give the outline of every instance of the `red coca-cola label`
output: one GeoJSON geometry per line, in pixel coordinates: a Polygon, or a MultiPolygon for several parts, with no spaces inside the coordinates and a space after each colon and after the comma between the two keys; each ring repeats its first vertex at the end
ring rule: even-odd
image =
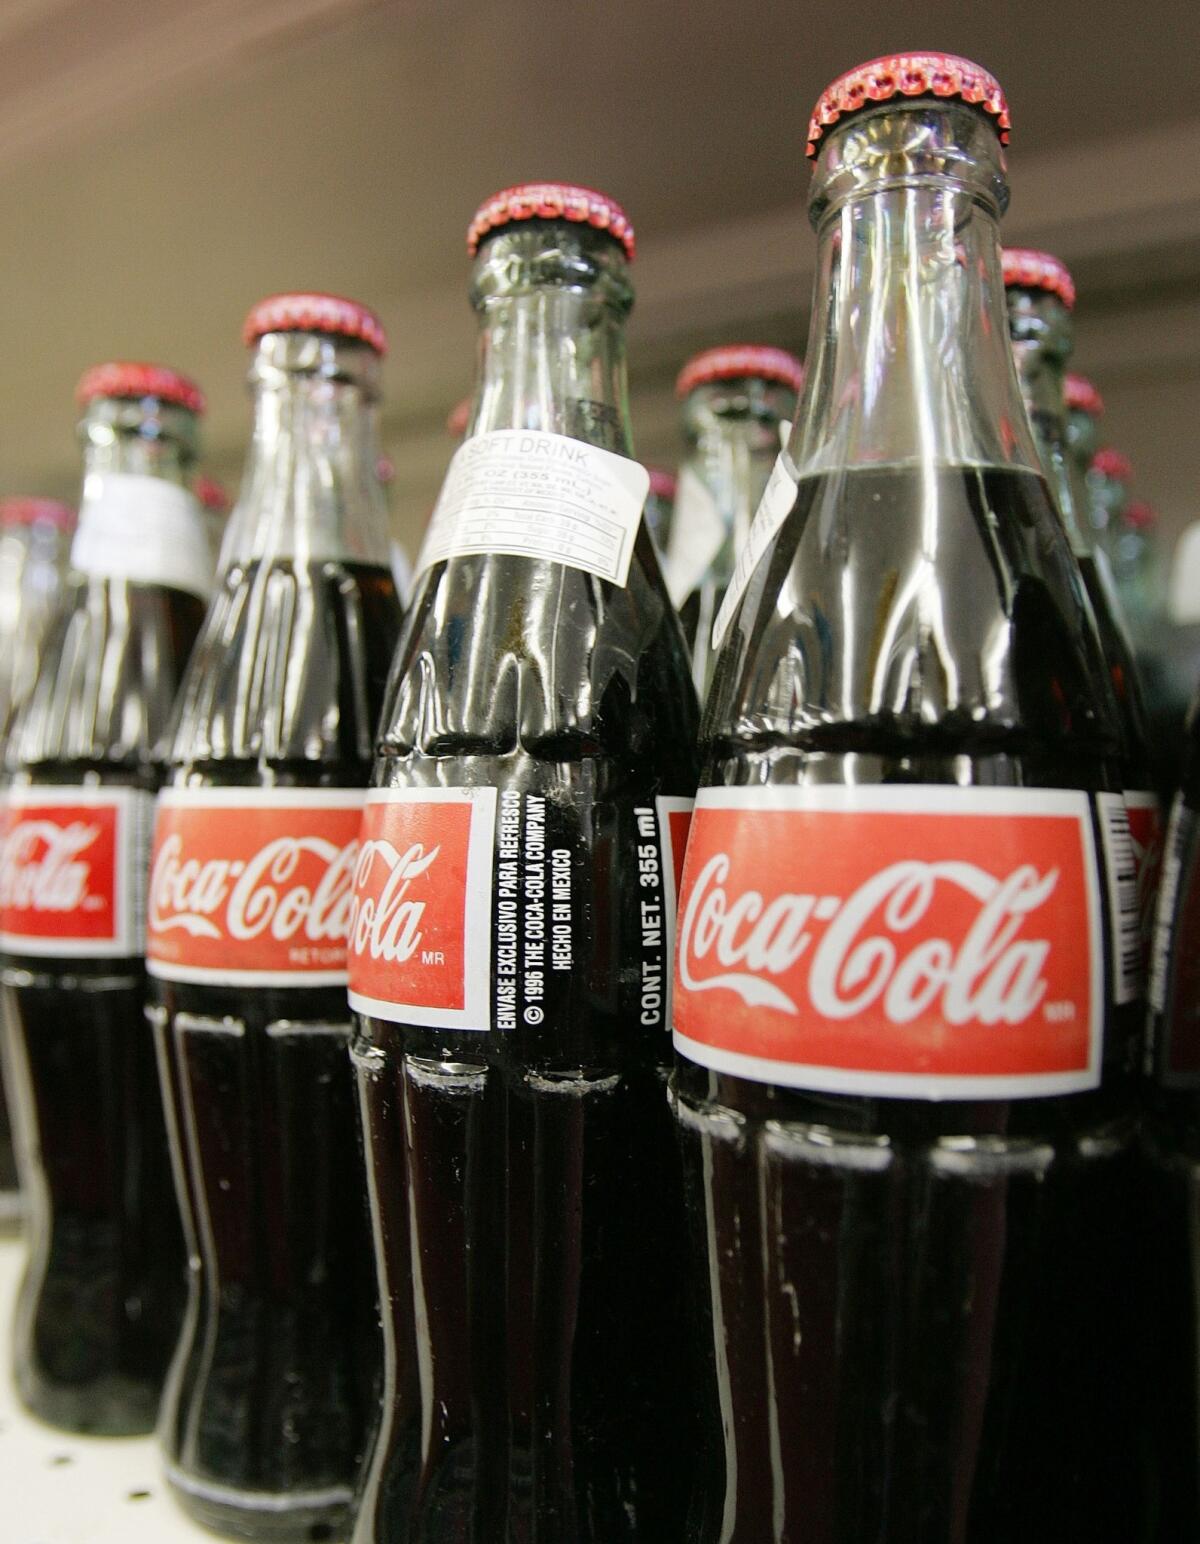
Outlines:
{"type": "Polygon", "coordinates": [[[165,980],[290,986],[340,984],[346,980],[352,892],[364,795],[363,790],[225,789],[170,789],[159,795],[147,908],[147,970],[165,980]]]}
{"type": "Polygon", "coordinates": [[[132,788],[71,786],[11,788],[5,802],[3,843],[0,852],[0,944],[11,953],[44,956],[127,958],[142,954],[144,875],[146,847],[153,796],[132,788]]]}
{"type": "Polygon", "coordinates": [[[675,1045],[689,1059],[735,1075],[798,1087],[915,1098],[1023,1097],[1094,1088],[1100,1079],[1104,970],[1097,862],[1088,795],[1074,792],[905,786],[815,789],[704,789],[697,795],[681,892],[674,1003],[675,1045]]]}
{"type": "Polygon", "coordinates": [[[349,976],[351,1006],[366,1015],[445,1028],[480,1030],[489,1029],[492,944],[492,876],[497,794],[496,788],[373,790],[367,797],[355,881],[350,937],[349,976]]]}

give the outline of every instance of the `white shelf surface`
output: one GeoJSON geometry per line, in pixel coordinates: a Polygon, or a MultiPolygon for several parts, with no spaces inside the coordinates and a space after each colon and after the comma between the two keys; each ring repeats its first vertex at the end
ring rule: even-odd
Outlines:
{"type": "Polygon", "coordinates": [[[0,1539],[5,1544],[194,1544],[204,1540],[214,1544],[214,1536],[190,1522],[172,1501],[163,1479],[157,1448],[152,1438],[92,1438],[60,1433],[31,1418],[20,1406],[11,1382],[11,1321],[17,1286],[24,1267],[24,1248],[18,1240],[0,1239],[0,1410],[0,1539]]]}

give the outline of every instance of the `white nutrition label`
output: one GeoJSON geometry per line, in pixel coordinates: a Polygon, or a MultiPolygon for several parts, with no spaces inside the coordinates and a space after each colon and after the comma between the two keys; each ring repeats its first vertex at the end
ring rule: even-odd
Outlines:
{"type": "Polygon", "coordinates": [[[460,555],[496,552],[548,560],[583,569],[621,586],[625,585],[650,476],[640,463],[568,436],[526,430],[498,430],[468,438],[454,455],[418,559],[418,574],[444,559],[460,555]]]}
{"type": "Polygon", "coordinates": [[[786,452],[781,450],[737,560],[735,568],[713,626],[712,647],[717,650],[723,640],[737,606],[753,572],[767,547],[791,512],[795,501],[797,481],[786,458],[786,452]]]}

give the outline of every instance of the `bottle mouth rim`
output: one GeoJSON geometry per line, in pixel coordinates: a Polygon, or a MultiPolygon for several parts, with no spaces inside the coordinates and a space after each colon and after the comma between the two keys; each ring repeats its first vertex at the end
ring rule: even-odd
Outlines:
{"type": "Polygon", "coordinates": [[[975,107],[991,118],[1002,145],[1007,145],[1012,123],[1003,89],[993,74],[963,56],[938,52],[907,52],[877,57],[842,74],[824,90],[814,106],[808,128],[806,156],[815,161],[825,134],[845,119],[869,107],[891,103],[958,100],[975,107]]]}
{"type": "Polygon", "coordinates": [[[622,206],[609,196],[593,189],[574,184],[550,182],[530,182],[504,189],[483,202],[475,212],[467,231],[467,253],[473,258],[485,238],[508,225],[527,221],[564,222],[585,225],[610,236],[623,247],[627,261],[633,261],[636,251],[636,240],[633,226],[622,206]]]}

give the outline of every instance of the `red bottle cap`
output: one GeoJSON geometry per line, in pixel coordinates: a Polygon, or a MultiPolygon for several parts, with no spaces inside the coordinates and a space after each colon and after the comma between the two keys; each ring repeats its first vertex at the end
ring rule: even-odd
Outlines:
{"type": "Polygon", "coordinates": [[[205,399],[199,387],[187,377],[165,366],[141,362],[113,361],[92,367],[83,374],[76,388],[76,400],[81,405],[101,397],[136,399],[152,397],[184,408],[197,415],[205,411],[205,399]]]}
{"type": "Polygon", "coordinates": [[[212,478],[202,474],[195,478],[193,490],[197,499],[203,508],[220,513],[225,513],[232,507],[232,501],[224,488],[212,478]]]}
{"type": "Polygon", "coordinates": [[[395,477],[395,466],[391,458],[384,454],[380,454],[377,458],[375,466],[376,477],[379,483],[385,487],[391,484],[395,477]]]}
{"type": "Polygon", "coordinates": [[[1091,382],[1080,375],[1068,373],[1065,378],[1064,390],[1067,409],[1083,411],[1097,418],[1104,414],[1104,405],[1101,395],[1091,382]]]}
{"type": "Polygon", "coordinates": [[[1052,255],[1037,250],[1008,248],[1002,250],[1003,279],[1006,287],[1037,289],[1057,296],[1068,309],[1073,309],[1076,296],[1073,280],[1065,265],[1052,255]]]}
{"type": "Polygon", "coordinates": [[[676,381],[676,395],[681,398],[700,385],[719,380],[748,377],[757,377],[785,385],[799,395],[803,389],[804,367],[796,357],[781,348],[757,345],[734,345],[713,348],[696,355],[683,367],[676,381]]]}
{"type": "Polygon", "coordinates": [[[1118,481],[1127,483],[1131,481],[1133,476],[1132,464],[1127,457],[1117,450],[1109,447],[1098,450],[1090,466],[1105,477],[1118,481]]]}
{"type": "Polygon", "coordinates": [[[470,397],[464,397],[451,409],[446,421],[446,430],[451,437],[457,440],[462,439],[465,434],[468,425],[474,400],[470,397]]]}
{"type": "Polygon", "coordinates": [[[275,295],[261,301],[250,310],[243,327],[243,341],[248,347],[267,333],[283,331],[319,332],[363,342],[383,357],[387,351],[386,335],[379,318],[365,306],[346,298],[319,292],[298,292],[275,295]]]}
{"type": "Polygon", "coordinates": [[[1153,507],[1144,501],[1135,501],[1130,503],[1120,516],[1123,523],[1133,529],[1144,530],[1151,528],[1157,523],[1159,517],[1153,507]]]}
{"type": "Polygon", "coordinates": [[[0,499],[0,525],[28,525],[49,523],[64,531],[72,530],[76,523],[76,512],[69,506],[58,501],[36,496],[11,496],[0,499]]]}
{"type": "Polygon", "coordinates": [[[491,232],[511,223],[533,219],[565,220],[588,225],[608,233],[621,243],[629,260],[635,257],[635,239],[633,227],[623,209],[606,195],[580,186],[558,183],[531,182],[507,189],[486,200],[475,213],[467,233],[468,254],[474,256],[482,239],[491,232]]]}
{"type": "Polygon", "coordinates": [[[958,55],[919,52],[880,57],[859,66],[838,78],[820,95],[809,123],[807,155],[815,159],[818,144],[826,131],[845,116],[900,95],[909,97],[934,96],[942,99],[956,97],[977,106],[994,118],[1001,143],[1007,145],[1011,126],[1007,103],[1000,84],[987,70],[958,55]]]}
{"type": "Polygon", "coordinates": [[[677,481],[675,475],[663,469],[648,466],[649,478],[649,493],[654,497],[668,501],[673,501],[676,493],[677,481]]]}

